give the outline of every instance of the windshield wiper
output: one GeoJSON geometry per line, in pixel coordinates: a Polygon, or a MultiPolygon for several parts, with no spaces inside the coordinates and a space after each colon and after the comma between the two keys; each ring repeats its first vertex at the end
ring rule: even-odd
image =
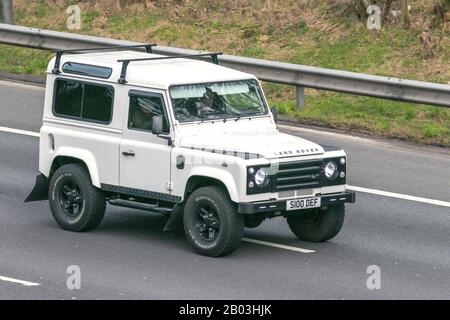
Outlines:
{"type": "Polygon", "coordinates": [[[237,120],[242,119],[240,118],[245,117],[259,114],[260,112],[261,111],[257,108],[253,107],[249,107],[244,109],[239,110],[240,113],[237,116],[237,120]],[[253,111],[254,112],[249,112],[249,111],[253,111]]]}
{"type": "Polygon", "coordinates": [[[203,123],[206,120],[214,120],[216,119],[211,119],[207,118],[209,119],[205,118],[208,116],[221,114],[220,113],[220,111],[214,110],[212,111],[205,111],[200,113],[201,122],[203,123]]]}

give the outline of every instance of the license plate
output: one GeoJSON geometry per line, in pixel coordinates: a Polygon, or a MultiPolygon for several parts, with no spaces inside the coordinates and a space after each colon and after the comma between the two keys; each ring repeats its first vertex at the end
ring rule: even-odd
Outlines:
{"type": "Polygon", "coordinates": [[[314,208],[319,208],[321,205],[321,197],[310,197],[308,198],[304,198],[289,200],[287,200],[286,205],[286,209],[287,211],[294,210],[298,210],[314,208]]]}

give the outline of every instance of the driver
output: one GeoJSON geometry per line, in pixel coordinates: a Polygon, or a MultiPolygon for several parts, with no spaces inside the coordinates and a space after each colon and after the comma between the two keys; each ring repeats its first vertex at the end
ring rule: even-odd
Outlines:
{"type": "Polygon", "coordinates": [[[153,109],[151,102],[145,99],[136,98],[137,109],[133,112],[131,119],[133,128],[150,130],[152,127],[152,119],[154,114],[153,109]]]}
{"type": "Polygon", "coordinates": [[[200,100],[196,102],[195,107],[196,105],[196,110],[197,116],[199,116],[203,113],[207,113],[215,111],[214,110],[214,94],[210,88],[206,88],[206,91],[200,99],[200,100]]]}

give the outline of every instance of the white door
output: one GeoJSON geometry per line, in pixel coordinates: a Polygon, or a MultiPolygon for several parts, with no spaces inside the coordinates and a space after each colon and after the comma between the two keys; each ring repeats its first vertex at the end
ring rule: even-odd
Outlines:
{"type": "Polygon", "coordinates": [[[131,90],[129,93],[129,100],[127,120],[123,133],[120,149],[120,186],[135,189],[134,192],[148,192],[155,193],[156,198],[161,194],[169,194],[168,185],[170,178],[170,154],[172,147],[169,145],[168,140],[160,136],[169,136],[169,127],[164,97],[161,93],[154,93],[131,90]],[[152,133],[152,118],[157,115],[164,117],[164,133],[158,136],[152,133]]]}

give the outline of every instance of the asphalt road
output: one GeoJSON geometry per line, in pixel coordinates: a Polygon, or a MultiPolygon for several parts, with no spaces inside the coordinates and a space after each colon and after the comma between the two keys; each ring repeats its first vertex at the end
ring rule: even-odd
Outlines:
{"type": "MultiPolygon", "coordinates": [[[[25,204],[23,201],[33,185],[38,166],[38,138],[30,136],[0,131],[0,299],[440,299],[450,299],[450,207],[400,199],[404,194],[445,201],[450,200],[450,151],[437,148],[420,148],[406,144],[371,140],[331,133],[283,127],[283,131],[291,132],[320,143],[343,146],[349,157],[349,185],[402,194],[396,197],[357,192],[357,203],[347,206],[346,222],[340,234],[330,242],[317,244],[301,242],[294,237],[283,219],[275,219],[264,222],[259,228],[246,231],[246,237],[290,247],[282,248],[246,242],[231,256],[216,259],[199,256],[192,251],[182,232],[166,233],[162,231],[165,217],[134,210],[109,207],[103,223],[96,230],[85,233],[73,233],[61,230],[52,218],[46,201],[25,204]],[[81,268],[81,290],[67,290],[67,267],[75,264],[81,268]],[[365,284],[369,276],[366,271],[370,265],[380,266],[381,274],[381,289],[369,290],[365,284]],[[313,250],[312,254],[291,250],[296,247],[313,250]],[[36,283],[13,283],[9,278],[36,283]]],[[[31,131],[39,131],[44,94],[43,89],[0,82],[1,113],[0,126],[31,131]]]]}

